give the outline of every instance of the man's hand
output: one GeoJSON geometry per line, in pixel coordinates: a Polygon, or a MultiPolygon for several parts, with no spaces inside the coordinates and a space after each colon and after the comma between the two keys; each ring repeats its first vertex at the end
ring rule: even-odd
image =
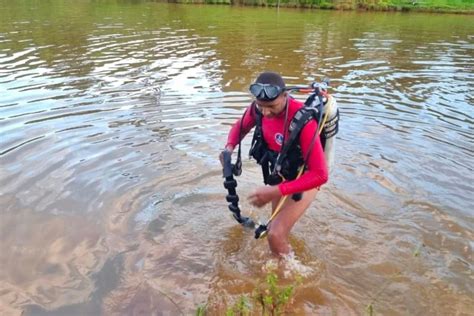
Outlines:
{"type": "Polygon", "coordinates": [[[257,207],[261,207],[270,202],[275,198],[281,197],[281,194],[278,188],[278,186],[264,186],[257,188],[248,198],[249,202],[253,205],[257,207]]]}
{"type": "Polygon", "coordinates": [[[232,153],[234,149],[232,146],[228,145],[227,145],[224,150],[220,153],[219,158],[221,165],[224,166],[224,158],[223,156],[225,151],[230,152],[232,155],[232,153]]]}

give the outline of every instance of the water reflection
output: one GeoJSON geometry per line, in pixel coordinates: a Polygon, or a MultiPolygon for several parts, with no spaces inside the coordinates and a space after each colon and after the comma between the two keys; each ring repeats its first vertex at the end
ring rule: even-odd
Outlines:
{"type": "MultiPolygon", "coordinates": [[[[361,314],[382,284],[390,283],[377,299],[375,310],[382,314],[468,314],[473,304],[471,283],[473,226],[472,171],[472,98],[473,22],[467,16],[379,13],[329,12],[205,6],[189,6],[137,1],[80,2],[63,5],[61,1],[37,2],[27,0],[18,2],[0,1],[3,17],[0,23],[0,200],[1,204],[0,307],[6,314],[149,314],[156,310],[171,314],[193,314],[197,306],[206,302],[215,313],[225,313],[226,304],[248,293],[264,278],[270,259],[267,246],[236,226],[227,210],[217,157],[229,127],[250,100],[246,87],[258,72],[268,68],[282,72],[289,84],[299,84],[329,76],[342,112],[336,168],[329,183],[295,229],[292,241],[299,264],[310,272],[298,288],[290,310],[297,314],[361,314]],[[423,244],[420,258],[413,258],[413,250],[423,244]]],[[[252,209],[244,198],[261,179],[258,168],[246,159],[238,188],[244,213],[264,219],[267,211],[252,209]]],[[[293,281],[281,268],[283,283],[293,281]]],[[[246,138],[244,152],[250,147],[246,138]]]]}

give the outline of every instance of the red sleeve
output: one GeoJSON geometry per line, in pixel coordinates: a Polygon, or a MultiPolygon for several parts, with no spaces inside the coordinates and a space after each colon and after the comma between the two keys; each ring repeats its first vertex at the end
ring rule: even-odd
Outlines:
{"type": "MultiPolygon", "coordinates": [[[[319,136],[316,136],[307,163],[307,169],[299,178],[292,181],[285,181],[279,185],[279,189],[282,195],[287,195],[306,191],[320,186],[327,182],[328,178],[328,172],[324,154],[319,136]]],[[[306,158],[308,150],[310,149],[312,140],[314,135],[317,131],[317,123],[313,120],[312,120],[306,124],[301,131],[299,140],[303,155],[303,158],[306,158]]]]}
{"type": "Polygon", "coordinates": [[[236,121],[233,125],[228,135],[226,146],[230,145],[235,148],[241,139],[243,139],[248,132],[256,125],[255,119],[255,115],[253,115],[254,108],[253,108],[252,103],[246,110],[241,118],[236,121]],[[241,121],[242,123],[242,131],[241,128],[241,121]],[[239,135],[240,133],[241,131],[241,135],[239,135]]]}

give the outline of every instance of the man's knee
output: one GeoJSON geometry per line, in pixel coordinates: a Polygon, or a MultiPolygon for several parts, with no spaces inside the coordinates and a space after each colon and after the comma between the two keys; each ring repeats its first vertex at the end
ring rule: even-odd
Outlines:
{"type": "Polygon", "coordinates": [[[269,229],[268,234],[267,236],[270,248],[273,253],[277,255],[287,254],[289,252],[290,248],[289,248],[287,232],[283,229],[278,226],[274,226],[269,229]]]}
{"type": "Polygon", "coordinates": [[[286,239],[286,232],[281,225],[272,225],[269,230],[267,235],[270,242],[275,243],[273,242],[278,242],[286,239]]]}

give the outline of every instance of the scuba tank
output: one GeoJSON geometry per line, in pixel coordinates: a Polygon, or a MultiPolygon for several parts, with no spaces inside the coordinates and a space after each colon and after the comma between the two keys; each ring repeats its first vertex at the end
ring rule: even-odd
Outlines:
{"type": "Polygon", "coordinates": [[[335,146],[335,136],[338,132],[339,112],[336,99],[331,95],[326,92],[329,86],[329,79],[325,78],[321,83],[316,82],[311,84],[311,88],[313,89],[313,93],[305,100],[305,108],[310,109],[316,109],[316,114],[314,116],[318,123],[318,129],[322,124],[323,128],[320,134],[320,140],[324,153],[329,174],[332,169],[334,164],[335,146]]]}
{"type": "MultiPolygon", "coordinates": [[[[325,134],[337,133],[339,115],[339,111],[337,105],[337,101],[333,98],[333,103],[331,107],[325,106],[323,111],[328,111],[328,121],[324,127],[322,132],[325,134]]],[[[336,141],[335,137],[331,136],[331,137],[325,139],[324,152],[327,167],[329,173],[332,171],[334,164],[335,151],[336,141]]]]}

